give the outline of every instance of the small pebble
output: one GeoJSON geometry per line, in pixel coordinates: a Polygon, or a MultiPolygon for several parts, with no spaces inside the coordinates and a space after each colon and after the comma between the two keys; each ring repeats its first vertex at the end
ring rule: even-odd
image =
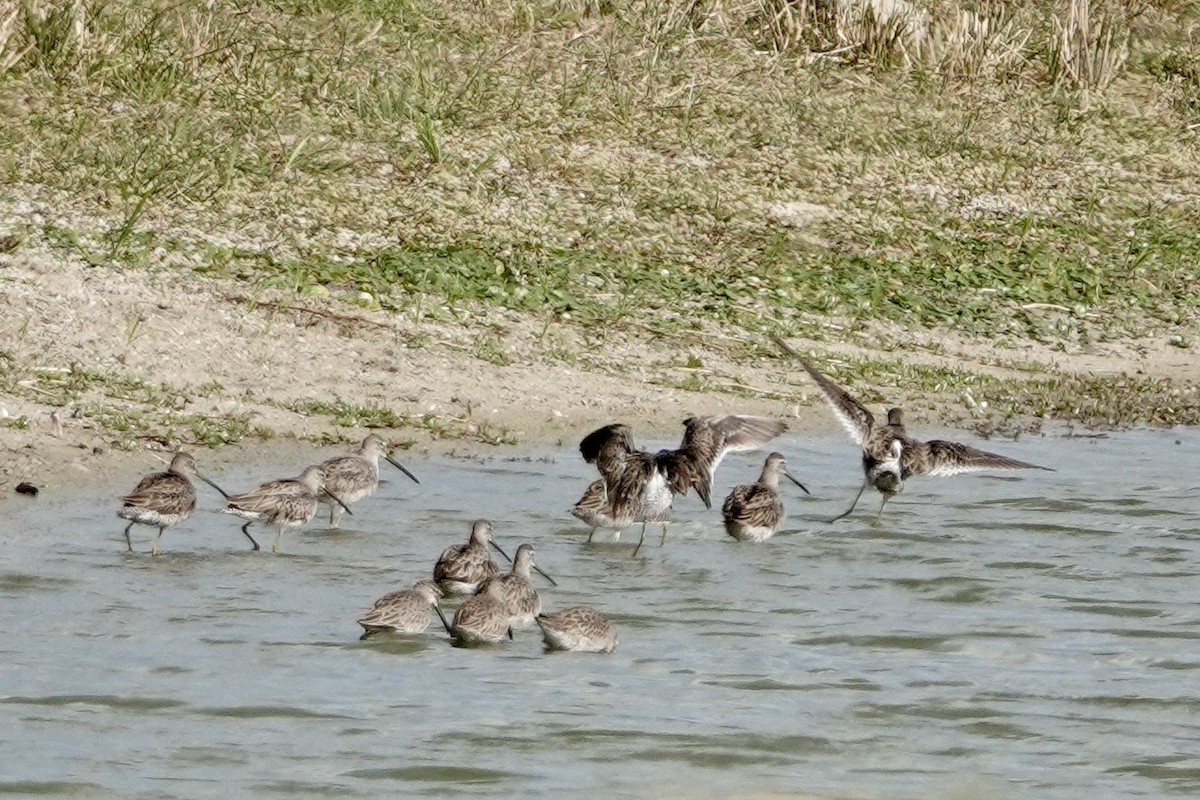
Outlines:
{"type": "Polygon", "coordinates": [[[33,484],[28,482],[21,482],[14,488],[17,493],[36,497],[39,491],[37,487],[33,484]]]}

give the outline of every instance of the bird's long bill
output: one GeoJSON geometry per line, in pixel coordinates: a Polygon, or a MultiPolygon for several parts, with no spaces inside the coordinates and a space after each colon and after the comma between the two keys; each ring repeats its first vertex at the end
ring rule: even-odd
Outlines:
{"type": "Polygon", "coordinates": [[[511,564],[512,560],[510,556],[494,541],[489,541],[489,544],[494,548],[511,564]]]}
{"type": "Polygon", "coordinates": [[[534,565],[534,569],[548,581],[549,581],[551,585],[557,587],[558,585],[556,581],[552,578],[538,566],[534,565]]]}
{"type": "Polygon", "coordinates": [[[789,472],[785,471],[783,474],[800,488],[807,494],[811,496],[811,492],[797,479],[789,472]]]}
{"type": "Polygon", "coordinates": [[[209,485],[221,494],[223,498],[227,499],[231,496],[214,482],[198,472],[193,473],[201,480],[209,485]]]}
{"type": "Polygon", "coordinates": [[[420,484],[420,481],[405,467],[400,463],[388,455],[384,455],[384,458],[390,463],[405,474],[415,483],[420,484]]]}
{"type": "Polygon", "coordinates": [[[322,489],[323,494],[324,494],[336,501],[347,513],[353,516],[353,514],[349,507],[338,497],[327,489],[322,489]]]}
{"type": "Polygon", "coordinates": [[[434,604],[433,607],[448,634],[453,635],[453,630],[451,625],[445,616],[439,605],[434,604]]]}

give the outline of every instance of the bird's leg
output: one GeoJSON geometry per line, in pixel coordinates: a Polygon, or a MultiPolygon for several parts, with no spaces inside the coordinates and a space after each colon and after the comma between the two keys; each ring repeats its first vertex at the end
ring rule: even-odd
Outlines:
{"type": "Polygon", "coordinates": [[[272,546],[272,552],[276,553],[280,552],[280,546],[284,529],[283,526],[279,526],[278,529],[277,534],[272,546]]]}
{"type": "Polygon", "coordinates": [[[589,544],[592,542],[595,533],[597,529],[597,526],[593,525],[590,530],[588,538],[586,543],[589,544]]]}
{"type": "Polygon", "coordinates": [[[251,535],[248,529],[250,526],[251,522],[249,521],[243,525],[242,530],[243,534],[252,542],[252,551],[259,551],[260,547],[256,540],[251,535]]]}
{"type": "Polygon", "coordinates": [[[882,499],[878,514],[875,521],[877,524],[881,521],[884,508],[887,502],[891,495],[887,493],[882,493],[882,499]]]}
{"type": "Polygon", "coordinates": [[[336,528],[338,525],[335,513],[336,506],[331,504],[330,507],[329,528],[336,528]]]}
{"type": "Polygon", "coordinates": [[[645,533],[646,529],[646,522],[643,522],[640,536],[638,544],[635,548],[631,557],[636,557],[641,547],[644,542],[645,533]]]}
{"type": "Polygon", "coordinates": [[[660,547],[665,545],[665,541],[667,533],[667,530],[669,523],[663,523],[663,526],[660,543],[660,547]]]}
{"type": "Polygon", "coordinates": [[[131,543],[130,531],[134,524],[134,522],[130,522],[128,526],[124,529],[124,535],[127,541],[127,545],[128,551],[131,555],[133,553],[132,542],[131,543]]]}
{"type": "Polygon", "coordinates": [[[829,520],[829,524],[835,522],[849,515],[853,511],[866,487],[866,482],[860,488],[849,508],[845,511],[829,520]]]}
{"type": "Polygon", "coordinates": [[[156,557],[159,553],[159,543],[165,529],[166,527],[160,526],[156,537],[153,543],[152,548],[151,555],[156,557]]]}

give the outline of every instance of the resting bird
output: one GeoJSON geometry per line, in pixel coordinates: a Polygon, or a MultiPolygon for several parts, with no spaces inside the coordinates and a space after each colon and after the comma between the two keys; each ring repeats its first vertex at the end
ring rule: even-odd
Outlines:
{"type": "MultiPolygon", "coordinates": [[[[365,437],[356,454],[339,456],[328,459],[319,465],[325,477],[325,488],[348,505],[373,494],[379,486],[379,459],[383,458],[402,472],[414,482],[419,484],[418,479],[406,468],[388,454],[386,441],[376,434],[372,433],[365,437]]],[[[328,495],[321,493],[318,497],[318,503],[330,506],[330,527],[337,527],[341,514],[339,505],[328,495]]]]}
{"type": "Polygon", "coordinates": [[[463,643],[499,643],[504,637],[513,638],[509,612],[506,606],[502,587],[499,583],[489,582],[483,587],[483,591],[468,598],[459,606],[448,629],[452,637],[463,643]]]}
{"type": "Polygon", "coordinates": [[[452,545],[444,550],[434,567],[433,578],[445,595],[473,595],[483,581],[500,574],[499,567],[490,559],[489,545],[511,562],[509,557],[492,538],[492,526],[489,521],[481,519],[473,523],[469,540],[466,544],[452,545]]]}
{"type": "Polygon", "coordinates": [[[549,649],[588,652],[611,653],[618,644],[617,631],[602,614],[590,608],[582,606],[575,606],[555,613],[538,615],[536,621],[542,631],[544,640],[549,649]]]}
{"type": "Polygon", "coordinates": [[[443,593],[434,581],[423,580],[406,589],[387,593],[375,601],[374,606],[357,623],[365,629],[361,639],[366,639],[374,634],[385,631],[400,633],[420,633],[427,629],[430,620],[429,609],[433,608],[445,626],[447,624],[438,604],[443,593]]]}
{"type": "Polygon", "coordinates": [[[781,453],[773,452],[766,459],[757,483],[735,486],[721,507],[727,533],[740,541],[761,542],[775,534],[784,518],[784,506],[778,489],[780,475],[784,475],[808,495],[808,489],[792,475],[788,469],[785,458],[781,453]]]}
{"type": "Polygon", "coordinates": [[[510,573],[485,579],[476,590],[476,594],[487,594],[492,583],[499,584],[499,592],[510,618],[510,626],[515,628],[520,627],[531,626],[542,609],[542,601],[531,580],[531,570],[535,569],[553,585],[557,586],[556,582],[536,565],[533,546],[529,544],[521,544],[515,553],[510,573]]]}
{"type": "Polygon", "coordinates": [[[756,449],[786,431],[786,425],[778,420],[751,416],[724,415],[709,417],[693,417],[684,421],[685,433],[680,448],[652,453],[639,450],[634,445],[631,428],[624,424],[610,424],[593,432],[581,441],[580,450],[586,462],[596,464],[603,480],[607,508],[601,510],[613,527],[623,528],[635,522],[642,522],[641,536],[634,552],[635,557],[643,544],[646,522],[663,522],[663,542],[674,496],[694,489],[707,507],[711,509],[711,488],[715,469],[728,452],[756,449]]]}
{"type": "Polygon", "coordinates": [[[880,424],[871,413],[847,392],[812,366],[801,356],[781,341],[776,341],[781,347],[800,362],[852,439],[861,446],[865,480],[850,507],[830,521],[841,519],[852,512],[866,487],[873,486],[882,496],[879,517],[888,499],[903,490],[904,480],[913,475],[949,476],[964,472],[998,469],[1036,469],[1053,471],[1049,468],[981,450],[959,443],[939,440],[921,441],[908,437],[903,421],[903,410],[897,406],[888,410],[886,423],[880,424]]]}
{"type": "Polygon", "coordinates": [[[118,512],[119,517],[130,521],[124,532],[129,552],[133,552],[130,531],[135,523],[158,527],[158,533],[153,544],[151,554],[158,555],[160,540],[165,529],[188,518],[195,508],[196,494],[188,476],[194,475],[210,485],[224,497],[228,496],[221,488],[198,472],[193,456],[187,452],[179,451],[174,454],[167,470],[150,474],[143,478],[133,491],[121,498],[123,506],[118,512]]]}

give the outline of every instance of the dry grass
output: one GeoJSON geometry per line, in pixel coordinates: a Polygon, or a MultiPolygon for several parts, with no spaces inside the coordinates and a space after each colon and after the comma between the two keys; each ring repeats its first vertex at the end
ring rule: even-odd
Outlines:
{"type": "Polygon", "coordinates": [[[521,0],[476,5],[429,0],[283,0],[221,4],[0,0],[0,115],[0,178],[14,191],[0,202],[0,235],[107,266],[174,268],[309,293],[357,297],[413,316],[452,319],[464,305],[500,305],[603,332],[630,325],[665,331],[719,325],[799,331],[828,315],[856,324],[879,318],[1019,341],[1033,337],[1079,348],[1092,339],[1182,328],[1191,342],[1200,304],[1195,278],[1200,152],[1197,145],[1196,8],[1185,2],[1054,6],[1025,2],[849,4],[814,0],[521,0]],[[1034,311],[1040,303],[1068,310],[1051,326],[1034,311]]]}

